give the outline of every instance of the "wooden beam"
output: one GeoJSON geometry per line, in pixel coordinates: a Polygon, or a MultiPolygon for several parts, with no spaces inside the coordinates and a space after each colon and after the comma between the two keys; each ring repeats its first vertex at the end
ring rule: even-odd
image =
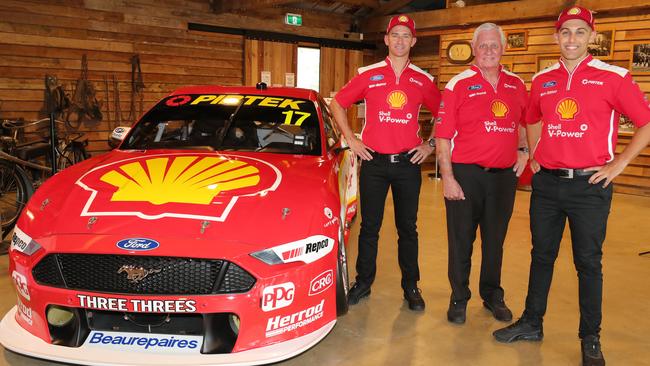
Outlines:
{"type": "Polygon", "coordinates": [[[371,13],[370,16],[380,16],[392,14],[396,11],[405,6],[410,4],[413,1],[409,0],[391,0],[381,5],[371,13]]]}
{"type": "Polygon", "coordinates": [[[357,6],[364,7],[362,6],[373,8],[378,8],[380,5],[378,0],[336,0],[336,2],[351,6],[357,6]]]}
{"type": "Polygon", "coordinates": [[[237,10],[242,10],[253,9],[283,5],[293,2],[295,1],[290,0],[240,0],[236,1],[230,0],[212,0],[212,7],[214,12],[218,14],[224,13],[237,10]]]}
{"type": "MultiPolygon", "coordinates": [[[[488,22],[500,23],[518,21],[529,19],[555,19],[563,8],[571,5],[575,1],[559,0],[548,0],[544,1],[534,0],[521,0],[498,3],[470,6],[462,8],[454,8],[417,12],[407,14],[415,21],[418,30],[450,28],[488,22]]],[[[650,9],[650,2],[646,0],[577,0],[576,4],[586,7],[596,12],[626,12],[650,9]]],[[[368,18],[362,25],[361,29],[364,34],[382,33],[385,29],[390,17],[386,16],[368,18]]]]}

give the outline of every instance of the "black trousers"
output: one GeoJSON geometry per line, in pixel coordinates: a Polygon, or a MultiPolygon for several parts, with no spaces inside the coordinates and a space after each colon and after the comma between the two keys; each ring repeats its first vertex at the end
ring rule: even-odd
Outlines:
{"type": "Polygon", "coordinates": [[[382,224],[385,202],[389,187],[392,192],[398,238],[398,260],[402,275],[402,287],[406,289],[416,287],[420,277],[418,262],[418,236],[416,223],[421,183],[421,170],[420,165],[404,161],[392,164],[389,160],[376,157],[369,161],[362,161],[360,172],[360,195],[361,225],[358,243],[359,247],[356,265],[357,276],[356,282],[370,286],[374,281],[376,274],[376,261],[378,249],[379,232],[382,224]]]}
{"type": "Polygon", "coordinates": [[[504,292],[501,286],[501,272],[503,252],[503,245],[513,209],[517,180],[515,173],[510,168],[496,171],[488,171],[475,164],[452,164],[454,176],[463,190],[466,200],[445,200],[447,219],[448,247],[448,275],[452,290],[451,301],[466,303],[470,298],[469,279],[471,267],[471,259],[477,228],[480,227],[482,256],[479,289],[480,297],[487,301],[503,300],[504,292]]]}
{"type": "Polygon", "coordinates": [[[590,184],[587,177],[577,177],[573,179],[560,178],[541,170],[532,177],[533,192],[531,196],[530,213],[530,222],[532,238],[531,264],[528,291],[524,316],[534,323],[541,324],[546,311],[548,295],[552,279],[554,267],[567,218],[570,226],[574,264],[578,274],[579,288],[580,322],[579,333],[580,338],[599,334],[602,316],[602,246],[605,238],[608,215],[610,211],[613,187],[612,183],[606,188],[602,188],[602,184],[590,184]]]}

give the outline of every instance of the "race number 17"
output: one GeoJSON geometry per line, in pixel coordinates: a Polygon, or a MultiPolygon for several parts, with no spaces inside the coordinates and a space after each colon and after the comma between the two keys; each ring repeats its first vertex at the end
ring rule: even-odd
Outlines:
{"type": "Polygon", "coordinates": [[[283,123],[287,125],[292,125],[301,126],[305,119],[309,117],[312,113],[289,110],[281,113],[285,115],[285,119],[283,123]],[[296,116],[295,121],[294,120],[294,112],[296,116]]]}

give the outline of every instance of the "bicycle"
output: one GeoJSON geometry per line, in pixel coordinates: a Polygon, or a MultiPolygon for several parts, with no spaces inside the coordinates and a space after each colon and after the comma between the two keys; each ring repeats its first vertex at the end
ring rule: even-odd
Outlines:
{"type": "MultiPolygon", "coordinates": [[[[84,134],[78,133],[65,133],[62,139],[57,138],[58,133],[54,130],[55,144],[53,150],[49,137],[19,144],[19,133],[29,127],[39,125],[45,122],[52,122],[49,118],[39,120],[31,122],[6,120],[2,122],[3,134],[0,138],[0,218],[2,233],[2,238],[12,230],[22,210],[36,188],[42,184],[58,167],[62,170],[80,161],[87,159],[89,155],[86,150],[87,140],[80,141],[84,134]],[[57,162],[52,169],[52,161],[57,162]],[[55,155],[55,159],[52,159],[52,151],[55,155]]],[[[55,124],[65,124],[65,122],[54,120],[55,124]]],[[[51,131],[57,126],[50,123],[51,131]]]]}

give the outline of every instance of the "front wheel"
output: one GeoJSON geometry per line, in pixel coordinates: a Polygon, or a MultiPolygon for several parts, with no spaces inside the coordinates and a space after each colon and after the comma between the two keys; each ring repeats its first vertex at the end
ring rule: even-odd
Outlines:
{"type": "Polygon", "coordinates": [[[20,167],[13,163],[5,160],[0,160],[0,219],[2,230],[2,238],[12,230],[22,210],[33,193],[33,187],[25,172],[20,167]]]}
{"type": "Polygon", "coordinates": [[[343,236],[343,229],[340,229],[339,237],[337,263],[336,294],[337,316],[342,316],[348,312],[348,303],[347,299],[349,288],[349,284],[346,252],[344,239],[343,236]]]}
{"type": "Polygon", "coordinates": [[[74,141],[67,145],[59,157],[57,162],[57,166],[60,171],[70,166],[87,159],[89,155],[86,151],[84,142],[74,141]]]}

